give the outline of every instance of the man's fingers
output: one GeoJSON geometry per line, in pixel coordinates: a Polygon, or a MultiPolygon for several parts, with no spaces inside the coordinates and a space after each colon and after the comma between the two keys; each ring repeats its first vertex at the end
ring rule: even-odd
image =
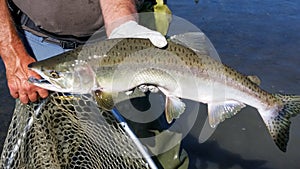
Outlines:
{"type": "Polygon", "coordinates": [[[138,24],[137,22],[133,21],[129,21],[122,24],[114,29],[109,36],[109,39],[120,38],[145,38],[150,39],[151,43],[157,47],[162,48],[166,46],[167,45],[167,41],[165,37],[160,32],[154,31],[138,24]]]}
{"type": "Polygon", "coordinates": [[[47,97],[49,93],[48,92],[47,90],[43,89],[38,89],[37,91],[40,97],[45,98],[47,97]]]}
{"type": "Polygon", "coordinates": [[[15,99],[19,98],[19,96],[18,92],[13,92],[11,91],[10,93],[13,98],[15,99]]]}
{"type": "MultiPolygon", "coordinates": [[[[43,89],[38,87],[35,87],[34,89],[38,94],[41,98],[46,98],[48,95],[48,90],[43,89]]],[[[41,78],[38,74],[33,71],[29,70],[31,76],[35,78],[40,79],[41,78]]]]}
{"type": "Polygon", "coordinates": [[[18,89],[15,84],[12,84],[8,82],[8,86],[11,96],[16,99],[16,98],[20,98],[19,97],[18,89]]]}
{"type": "Polygon", "coordinates": [[[156,36],[154,35],[149,38],[149,39],[153,45],[159,48],[163,48],[164,47],[168,44],[166,39],[164,39],[166,38],[160,35],[156,35],[156,36]]]}
{"type": "Polygon", "coordinates": [[[38,97],[37,93],[35,92],[30,92],[32,93],[28,94],[29,99],[32,103],[33,102],[37,101],[38,97]]]}
{"type": "Polygon", "coordinates": [[[33,85],[30,85],[30,90],[28,92],[28,96],[30,101],[33,102],[37,101],[38,97],[40,96],[42,98],[46,98],[48,95],[48,91],[44,89],[37,87],[33,85]]]}
{"type": "Polygon", "coordinates": [[[45,98],[48,96],[48,91],[44,89],[38,87],[28,83],[27,81],[23,80],[23,84],[22,85],[18,85],[22,83],[9,83],[9,87],[11,96],[16,99],[19,98],[22,103],[26,104],[30,101],[33,102],[37,101],[38,97],[45,98]]]}
{"type": "Polygon", "coordinates": [[[29,98],[28,98],[27,94],[19,94],[19,98],[22,103],[27,104],[29,102],[29,98]]]}
{"type": "Polygon", "coordinates": [[[20,101],[25,104],[26,104],[30,101],[31,102],[35,102],[37,101],[39,96],[43,98],[46,98],[48,96],[48,92],[47,90],[35,87],[34,86],[34,90],[33,88],[30,92],[20,94],[16,94],[16,98],[18,98],[19,96],[20,101]]]}

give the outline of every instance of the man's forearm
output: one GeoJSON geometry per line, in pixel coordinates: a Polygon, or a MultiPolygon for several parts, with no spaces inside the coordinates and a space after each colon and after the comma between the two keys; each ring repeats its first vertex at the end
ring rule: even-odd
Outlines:
{"type": "Polygon", "coordinates": [[[109,36],[112,30],[117,27],[121,24],[127,21],[132,20],[136,20],[135,16],[133,14],[137,13],[136,9],[135,0],[100,0],[101,7],[107,34],[109,36]]]}
{"type": "Polygon", "coordinates": [[[20,38],[19,37],[16,30],[14,23],[10,14],[10,12],[7,5],[7,1],[5,0],[0,0],[0,22],[1,20],[0,29],[0,55],[5,63],[9,61],[15,59],[11,57],[18,56],[18,54],[12,55],[6,54],[9,52],[18,52],[18,51],[14,49],[18,49],[22,51],[19,52],[24,52],[25,50],[20,38]]]}

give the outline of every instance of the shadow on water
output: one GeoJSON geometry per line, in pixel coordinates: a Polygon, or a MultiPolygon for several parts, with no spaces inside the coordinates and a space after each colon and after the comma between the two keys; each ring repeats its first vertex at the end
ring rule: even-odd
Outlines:
{"type": "Polygon", "coordinates": [[[184,148],[188,153],[190,157],[190,164],[189,168],[204,169],[212,168],[208,166],[210,165],[208,164],[212,163],[220,169],[227,169],[235,167],[238,167],[244,169],[271,169],[263,166],[268,162],[264,160],[254,159],[245,159],[239,154],[233,153],[227,150],[222,148],[216,141],[208,141],[204,143],[200,144],[196,138],[190,135],[189,135],[183,140],[184,148]]]}

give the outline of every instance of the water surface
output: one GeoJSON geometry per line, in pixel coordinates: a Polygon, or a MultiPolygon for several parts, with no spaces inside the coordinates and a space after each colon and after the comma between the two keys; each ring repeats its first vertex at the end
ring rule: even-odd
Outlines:
{"type": "MultiPolygon", "coordinates": [[[[195,5],[192,0],[184,0],[180,1],[169,1],[170,7],[175,15],[179,16],[188,20],[201,29],[209,38],[218,52],[223,63],[231,66],[244,74],[259,76],[262,82],[261,87],[270,92],[282,92],[287,93],[300,94],[300,61],[299,57],[300,47],[300,36],[299,32],[300,28],[300,1],[294,0],[285,1],[275,0],[267,0],[263,1],[257,0],[244,1],[226,0],[200,0],[199,4],[195,5]]],[[[263,122],[258,113],[254,108],[248,107],[244,109],[234,117],[220,124],[215,132],[207,142],[200,144],[198,142],[198,138],[203,121],[206,116],[206,107],[201,105],[203,113],[198,115],[198,125],[195,125],[190,134],[184,139],[184,145],[191,157],[191,164],[190,168],[209,169],[234,169],[296,169],[300,167],[300,162],[297,157],[299,153],[300,143],[300,116],[292,118],[290,137],[287,153],[281,152],[273,142],[263,122]]]]}
{"type": "MultiPolygon", "coordinates": [[[[300,71],[299,67],[300,63],[299,55],[300,51],[300,12],[300,1],[294,0],[266,0],[262,1],[258,0],[241,1],[231,0],[202,0],[196,5],[193,0],[169,0],[168,3],[174,15],[181,17],[189,21],[201,29],[209,38],[218,52],[223,63],[231,66],[244,74],[255,75],[259,76],[262,81],[261,87],[270,92],[280,92],[300,94],[300,71]]],[[[227,120],[218,126],[217,130],[207,142],[199,144],[198,138],[203,121],[206,117],[206,106],[202,104],[200,112],[204,112],[198,115],[198,120],[190,133],[183,141],[183,146],[187,151],[190,157],[190,168],[207,169],[297,169],[300,167],[300,161],[298,158],[300,146],[300,116],[293,118],[291,126],[290,139],[286,153],[281,152],[273,142],[263,122],[258,113],[254,108],[248,107],[232,118],[227,120]]],[[[0,63],[0,90],[1,94],[0,105],[0,148],[1,150],[13,110],[14,101],[9,95],[5,79],[4,64],[0,63]]]]}

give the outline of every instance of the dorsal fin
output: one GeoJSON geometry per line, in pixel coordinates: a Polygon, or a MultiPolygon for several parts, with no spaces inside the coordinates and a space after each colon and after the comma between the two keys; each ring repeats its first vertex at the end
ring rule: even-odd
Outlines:
{"type": "Polygon", "coordinates": [[[191,49],[197,53],[200,54],[209,56],[218,61],[220,61],[219,55],[210,41],[203,32],[188,32],[186,33],[180,34],[171,36],[170,39],[171,41],[184,46],[191,49]]]}

